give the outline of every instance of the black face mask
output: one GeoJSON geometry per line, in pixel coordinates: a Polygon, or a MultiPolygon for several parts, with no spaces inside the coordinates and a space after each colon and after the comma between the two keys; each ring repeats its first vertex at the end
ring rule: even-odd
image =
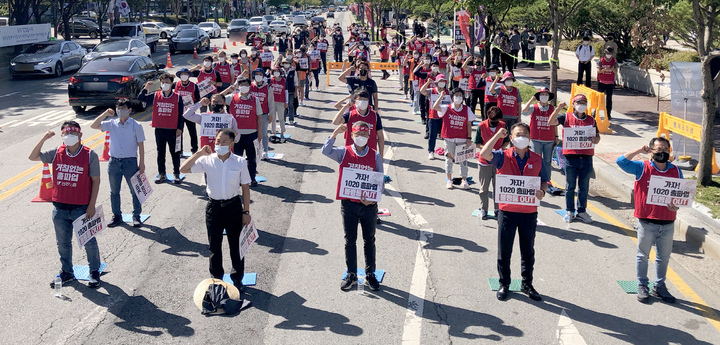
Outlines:
{"type": "Polygon", "coordinates": [[[654,161],[658,162],[659,163],[665,163],[669,160],[670,154],[667,152],[656,152],[658,153],[654,153],[652,157],[654,161]]]}
{"type": "Polygon", "coordinates": [[[360,76],[367,76],[367,70],[363,69],[364,70],[360,70],[359,73],[360,76]]]}
{"type": "Polygon", "coordinates": [[[497,127],[497,126],[499,123],[499,121],[492,121],[492,120],[489,122],[490,126],[491,127],[497,127]]]}
{"type": "Polygon", "coordinates": [[[225,111],[225,105],[221,104],[212,104],[212,108],[211,108],[214,113],[221,113],[225,111]]]}

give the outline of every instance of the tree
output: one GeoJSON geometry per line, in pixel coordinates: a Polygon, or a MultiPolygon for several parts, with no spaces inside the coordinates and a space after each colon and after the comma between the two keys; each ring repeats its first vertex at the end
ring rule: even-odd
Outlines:
{"type": "Polygon", "coordinates": [[[558,67],[560,43],[562,38],[560,34],[565,27],[567,20],[588,0],[546,0],[548,4],[552,26],[553,33],[552,44],[551,69],[550,88],[552,93],[557,94],[558,72],[557,74],[558,67]]]}
{"type": "Polygon", "coordinates": [[[32,0],[8,0],[8,5],[10,17],[9,19],[17,25],[24,25],[29,23],[30,17],[30,12],[32,0]]]}

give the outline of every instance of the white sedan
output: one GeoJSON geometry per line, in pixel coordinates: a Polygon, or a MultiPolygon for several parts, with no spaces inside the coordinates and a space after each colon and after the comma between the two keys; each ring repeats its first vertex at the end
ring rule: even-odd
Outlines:
{"type": "Polygon", "coordinates": [[[209,37],[212,38],[220,37],[221,35],[221,28],[217,23],[213,22],[204,22],[197,25],[206,32],[209,37]]]}
{"type": "Polygon", "coordinates": [[[287,22],[284,20],[275,20],[270,23],[270,27],[274,33],[288,33],[290,29],[287,22]]]}
{"type": "Polygon", "coordinates": [[[138,39],[120,39],[114,40],[107,40],[98,44],[83,58],[83,64],[84,64],[98,57],[111,56],[131,55],[138,56],[144,56],[152,58],[150,47],[140,40],[138,39]]]}

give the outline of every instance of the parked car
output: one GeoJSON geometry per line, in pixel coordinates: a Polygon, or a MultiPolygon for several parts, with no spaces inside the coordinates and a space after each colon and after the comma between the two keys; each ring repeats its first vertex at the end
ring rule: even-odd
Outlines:
{"type": "Polygon", "coordinates": [[[187,29],[200,29],[200,27],[198,25],[194,24],[179,24],[181,25],[177,25],[173,31],[171,37],[176,35],[181,31],[187,29]]]}
{"type": "Polygon", "coordinates": [[[307,26],[308,24],[305,15],[299,14],[301,15],[295,15],[290,18],[289,21],[290,22],[295,26],[299,25],[303,25],[307,26]]]}
{"type": "Polygon", "coordinates": [[[318,16],[311,18],[311,24],[317,24],[324,28],[327,26],[326,19],[322,17],[318,16]]]}
{"type": "Polygon", "coordinates": [[[155,53],[156,49],[156,45],[159,40],[159,36],[152,34],[146,34],[141,24],[136,22],[135,23],[131,22],[132,23],[126,23],[116,24],[113,28],[110,34],[110,39],[137,39],[141,41],[150,47],[151,52],[155,53]]]}
{"type": "Polygon", "coordinates": [[[272,30],[269,26],[263,25],[257,25],[255,26],[251,26],[247,31],[247,35],[246,46],[252,46],[254,37],[256,36],[258,32],[265,34],[265,42],[272,45],[274,41],[272,37],[272,30]]]}
{"type": "Polygon", "coordinates": [[[158,34],[161,39],[165,39],[170,36],[171,36],[174,29],[174,27],[171,27],[166,24],[162,22],[143,22],[142,25],[146,32],[150,34],[158,34]]]}
{"type": "Polygon", "coordinates": [[[290,29],[287,22],[283,20],[277,20],[270,23],[270,27],[274,33],[289,33],[290,29]]]}
{"type": "MultiPolygon", "coordinates": [[[[83,36],[87,36],[93,39],[100,37],[100,28],[95,22],[88,19],[84,19],[74,18],[70,23],[70,36],[76,38],[83,36]]],[[[63,24],[59,24],[57,29],[58,34],[65,37],[64,32],[65,28],[63,24]]],[[[108,36],[110,32],[109,28],[103,27],[104,36],[108,36]]]]}
{"type": "Polygon", "coordinates": [[[249,24],[250,26],[263,25],[268,25],[269,23],[261,16],[256,16],[249,19],[249,24]]]}
{"type": "Polygon", "coordinates": [[[263,17],[266,22],[268,23],[267,25],[272,22],[277,20],[280,18],[278,18],[274,15],[264,15],[263,17]]]}
{"type": "Polygon", "coordinates": [[[126,55],[145,56],[152,58],[150,47],[138,39],[131,39],[127,40],[123,39],[118,39],[116,40],[108,40],[100,43],[93,48],[83,59],[83,63],[86,63],[98,57],[126,55]]]}
{"type": "Polygon", "coordinates": [[[35,43],[26,48],[21,54],[11,60],[9,69],[11,74],[14,79],[18,79],[24,75],[53,75],[59,77],[66,71],[81,69],[83,56],[86,54],[86,49],[79,45],[73,42],[60,40],[35,43]]]}
{"type": "Polygon", "coordinates": [[[328,11],[327,16],[327,18],[335,18],[334,11],[328,11]]]}
{"type": "Polygon", "coordinates": [[[227,38],[232,39],[230,40],[242,42],[245,40],[249,26],[249,21],[245,19],[233,19],[230,23],[227,29],[227,38]]]}
{"type": "MultiPolygon", "coordinates": [[[[149,58],[145,56],[118,56],[116,57],[105,57],[94,59],[83,66],[69,81],[68,88],[69,104],[77,114],[84,112],[88,106],[114,106],[118,98],[129,98],[136,111],[143,111],[148,106],[136,98],[147,81],[156,81],[164,72],[165,65],[155,63],[149,58]]],[[[159,85],[159,81],[154,84],[159,85]]]]}
{"type": "Polygon", "coordinates": [[[198,25],[201,29],[205,31],[210,38],[214,38],[222,36],[221,35],[221,28],[217,23],[213,22],[203,22],[198,25]]]}
{"type": "Polygon", "coordinates": [[[188,51],[192,52],[194,49],[199,52],[203,50],[210,50],[210,38],[203,29],[186,29],[181,31],[170,40],[169,45],[170,54],[175,54],[176,51],[188,51]]]}

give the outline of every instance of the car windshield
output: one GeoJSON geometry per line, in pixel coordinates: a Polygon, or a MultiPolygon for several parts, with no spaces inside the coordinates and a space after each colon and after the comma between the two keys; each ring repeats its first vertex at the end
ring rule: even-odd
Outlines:
{"type": "Polygon", "coordinates": [[[182,31],[176,36],[183,38],[194,37],[192,38],[197,37],[197,33],[196,30],[188,29],[182,31]]]}
{"type": "Polygon", "coordinates": [[[199,25],[199,26],[204,28],[207,27],[212,27],[210,28],[214,27],[213,23],[202,23],[200,24],[199,25]]]}
{"type": "Polygon", "coordinates": [[[157,26],[163,28],[167,27],[169,26],[164,23],[156,23],[157,26]]]}
{"type": "Polygon", "coordinates": [[[115,26],[115,28],[113,28],[113,36],[135,36],[135,27],[133,26],[115,26]]]}
{"type": "Polygon", "coordinates": [[[284,25],[287,23],[284,21],[274,21],[270,24],[273,25],[284,25]]]}
{"type": "Polygon", "coordinates": [[[87,73],[110,72],[128,72],[134,60],[118,60],[110,58],[104,58],[102,59],[92,60],[85,65],[78,73],[87,73]]]}
{"type": "Polygon", "coordinates": [[[177,32],[181,31],[181,30],[193,28],[191,24],[182,24],[178,26],[177,26],[175,30],[177,32]]]}
{"type": "Polygon", "coordinates": [[[274,16],[270,15],[267,15],[262,18],[265,18],[266,20],[270,20],[274,19],[274,16]]]}
{"type": "Polygon", "coordinates": [[[27,48],[24,52],[26,54],[37,54],[52,53],[56,53],[60,52],[60,46],[62,46],[58,43],[53,43],[49,44],[34,44],[27,48]]]}
{"type": "Polygon", "coordinates": [[[248,21],[243,19],[238,19],[231,21],[230,25],[233,26],[239,26],[248,25],[248,21]]]}
{"type": "Polygon", "coordinates": [[[97,27],[99,26],[95,23],[89,20],[82,20],[81,22],[87,26],[92,27],[97,27]]]}
{"type": "Polygon", "coordinates": [[[95,52],[113,52],[124,51],[128,49],[128,41],[110,41],[98,44],[94,49],[95,52]]]}

